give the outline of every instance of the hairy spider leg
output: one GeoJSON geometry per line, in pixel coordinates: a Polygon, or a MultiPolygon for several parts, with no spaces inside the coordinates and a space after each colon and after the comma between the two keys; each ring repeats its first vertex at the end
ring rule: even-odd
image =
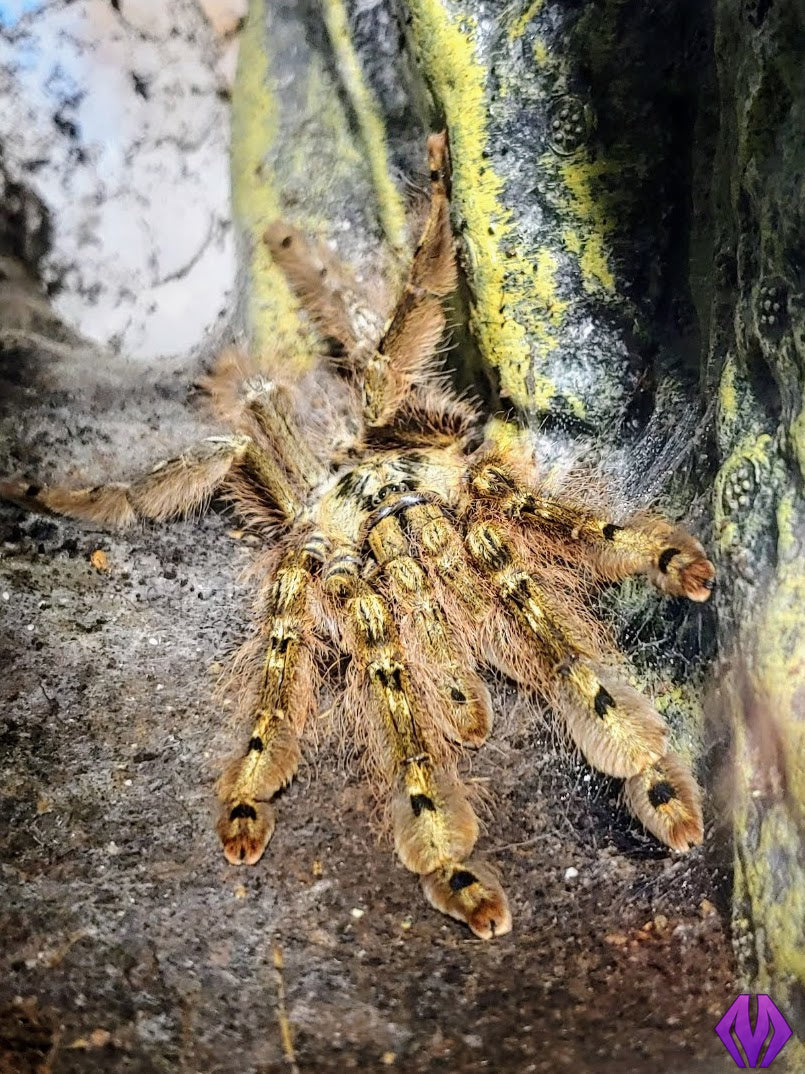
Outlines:
{"type": "MultiPolygon", "coordinates": [[[[572,740],[591,765],[609,775],[627,779],[626,801],[639,821],[671,847],[687,849],[688,843],[701,842],[702,824],[699,791],[679,759],[667,753],[667,726],[645,697],[617,677],[615,670],[601,665],[584,636],[560,621],[555,605],[521,557],[500,522],[482,520],[471,525],[465,541],[474,561],[492,580],[504,605],[531,641],[545,679],[545,690],[563,719],[572,740]]],[[[529,666],[525,653],[513,659],[507,655],[505,668],[517,670],[529,666]]],[[[518,637],[508,634],[509,648],[516,650],[518,637]]]]}
{"type": "Polygon", "coordinates": [[[142,519],[162,521],[204,509],[212,497],[226,481],[234,467],[256,464],[254,445],[247,436],[210,437],[174,458],[160,463],[149,472],[133,480],[130,484],[116,483],[81,489],[71,489],[59,486],[36,486],[20,482],[0,483],[0,496],[30,509],[68,516],[116,528],[129,526],[142,519]]]}
{"type": "Polygon", "coordinates": [[[616,581],[637,574],[645,574],[656,587],[668,595],[683,596],[698,602],[707,601],[714,587],[715,571],[700,542],[681,528],[657,516],[639,515],[622,525],[596,516],[578,505],[542,496],[538,490],[519,480],[503,455],[493,460],[485,459],[471,471],[470,486],[477,496],[498,503],[506,515],[572,544],[597,575],[605,580],[616,581]]]}
{"type": "Polygon", "coordinates": [[[283,386],[259,376],[247,382],[244,410],[245,431],[249,432],[265,452],[280,465],[294,486],[305,494],[321,482],[326,476],[327,470],[311,448],[309,442],[298,422],[294,418],[295,403],[289,391],[283,386]]]}
{"type": "Polygon", "coordinates": [[[361,365],[382,331],[383,321],[375,312],[369,297],[357,283],[351,273],[327,248],[308,239],[297,229],[281,220],[276,220],[269,225],[264,234],[264,240],[277,264],[310,317],[330,358],[346,369],[361,365]]]}
{"type": "MultiPolygon", "coordinates": [[[[467,548],[477,567],[488,575],[506,611],[521,628],[532,652],[539,660],[550,692],[558,692],[564,703],[560,707],[571,738],[592,765],[609,775],[623,777],[634,775],[665,754],[666,728],[660,717],[641,695],[622,684],[606,688],[595,668],[595,655],[585,638],[571,634],[566,624],[561,622],[537,580],[517,553],[500,522],[480,521],[471,525],[466,537],[467,548]]],[[[517,646],[516,635],[510,635],[506,665],[516,669],[520,661],[514,656],[517,646]]]]}
{"type": "Polygon", "coordinates": [[[637,819],[658,839],[677,851],[686,852],[691,846],[701,844],[704,836],[701,803],[701,792],[684,762],[670,751],[661,759],[626,781],[624,787],[626,802],[637,819]]]}
{"type": "Polygon", "coordinates": [[[250,523],[287,525],[299,515],[306,494],[324,475],[324,470],[292,418],[292,401],[286,389],[260,377],[247,382],[247,390],[234,415],[245,434],[209,437],[129,483],[114,483],[83,489],[34,486],[20,482],[0,483],[0,496],[31,509],[65,515],[117,528],[129,526],[140,520],[163,521],[204,510],[216,493],[225,493],[233,500],[241,517],[250,523]]]}
{"type": "Polygon", "coordinates": [[[311,602],[312,570],[316,562],[307,549],[291,551],[285,555],[270,586],[263,612],[265,647],[255,704],[256,716],[245,755],[233,761],[219,780],[217,792],[222,807],[217,829],[227,859],[234,864],[254,864],[260,859],[273,833],[275,821],[270,799],[293,778],[301,759],[299,738],[308,717],[314,709],[318,691],[314,655],[315,640],[311,602]]]}
{"type": "Polygon", "coordinates": [[[455,290],[457,279],[455,252],[449,216],[449,165],[446,132],[430,135],[427,145],[431,187],[430,211],[415,253],[408,280],[374,356],[367,362],[363,382],[364,408],[367,426],[373,427],[386,425],[405,400],[412,385],[433,373],[433,362],[446,322],[442,299],[455,290]]]}
{"type": "MultiPolygon", "coordinates": [[[[492,727],[492,706],[488,689],[472,667],[474,662],[468,647],[447,622],[423,566],[412,555],[411,543],[407,536],[407,510],[387,515],[370,528],[367,540],[378,566],[396,614],[403,650],[412,655],[423,666],[430,667],[437,680],[437,696],[431,709],[446,713],[446,733],[470,746],[479,747],[486,739],[492,727]]],[[[383,510],[393,510],[396,505],[392,502],[383,510]]],[[[397,504],[404,505],[406,498],[400,497],[397,504]]]]}
{"type": "Polygon", "coordinates": [[[511,920],[505,895],[489,868],[467,860],[478,837],[478,822],[462,784],[449,768],[436,762],[433,752],[440,747],[426,732],[429,722],[422,712],[413,686],[410,668],[402,658],[400,643],[388,604],[379,591],[353,575],[351,584],[345,584],[343,574],[337,586],[345,613],[347,641],[365,690],[367,717],[379,718],[384,734],[387,773],[393,785],[391,809],[395,849],[404,866],[420,876],[424,893],[434,907],[467,923],[474,933],[485,940],[510,930],[511,920]]]}
{"type": "Polygon", "coordinates": [[[421,504],[406,512],[406,533],[432,581],[438,585],[439,602],[456,630],[467,637],[477,634],[477,628],[492,609],[491,597],[470,560],[462,537],[451,519],[446,516],[442,508],[435,504],[421,504]]]}
{"type": "Polygon", "coordinates": [[[468,424],[473,412],[456,399],[457,412],[448,420],[445,407],[433,390],[436,385],[434,359],[446,322],[442,299],[455,289],[457,280],[455,253],[449,217],[449,165],[446,132],[429,136],[428,151],[431,191],[430,207],[405,287],[375,350],[365,344],[370,326],[367,316],[356,316],[355,301],[348,289],[332,282],[339,276],[328,267],[331,260],[302,237],[297,230],[279,221],[269,226],[264,237],[276,261],[317,326],[331,352],[338,358],[345,357],[358,374],[362,389],[364,417],[368,428],[385,427],[414,391],[417,407],[432,416],[434,425],[468,424]],[[435,384],[428,385],[429,374],[435,384]]]}

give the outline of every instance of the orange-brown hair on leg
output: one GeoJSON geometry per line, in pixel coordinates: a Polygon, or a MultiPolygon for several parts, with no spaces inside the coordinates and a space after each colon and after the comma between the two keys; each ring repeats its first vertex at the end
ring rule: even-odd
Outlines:
{"type": "Polygon", "coordinates": [[[409,278],[374,357],[368,362],[364,376],[364,401],[367,426],[381,426],[389,422],[406,397],[412,384],[436,373],[435,354],[445,326],[445,315],[441,300],[455,289],[457,278],[454,244],[449,219],[449,165],[446,132],[429,136],[428,153],[431,184],[431,200],[430,211],[415,254],[409,278]]]}
{"type": "Polygon", "coordinates": [[[581,623],[570,633],[566,622],[562,622],[534,575],[527,568],[508,535],[506,525],[495,521],[479,521],[469,528],[466,544],[473,560],[490,578],[504,607],[519,626],[520,642],[511,634],[509,665],[520,678],[542,679],[576,745],[593,766],[615,777],[635,774],[665,753],[666,729],[662,719],[645,699],[625,685],[612,680],[607,688],[594,661],[594,639],[586,637],[581,623]]]}
{"type": "Polygon", "coordinates": [[[488,940],[511,932],[512,920],[508,902],[495,871],[485,862],[471,859],[462,863],[451,862],[421,878],[421,886],[430,905],[441,912],[468,924],[473,933],[481,939],[488,940]]]}
{"type": "Polygon", "coordinates": [[[466,922],[479,937],[489,938],[496,933],[489,921],[497,921],[497,934],[509,930],[511,923],[506,898],[499,884],[482,884],[474,877],[466,886],[476,885],[462,900],[448,900],[449,876],[472,876],[466,863],[478,836],[478,823],[467,793],[454,772],[449,754],[436,729],[442,721],[424,713],[419,685],[402,653],[393,615],[381,593],[355,577],[350,584],[341,578],[335,583],[344,612],[345,642],[353,655],[356,684],[364,699],[361,707],[364,717],[376,721],[380,746],[373,767],[391,787],[391,817],[396,851],[405,867],[423,877],[423,887],[432,904],[466,922]]]}
{"type": "Polygon", "coordinates": [[[59,486],[36,486],[21,482],[0,482],[0,497],[34,510],[77,518],[111,528],[124,528],[140,520],[163,521],[205,509],[214,494],[224,486],[234,466],[246,457],[250,446],[246,436],[208,437],[176,458],[160,463],[152,470],[127,484],[110,484],[81,489],[70,489],[59,486]]]}
{"type": "Polygon", "coordinates": [[[485,453],[469,470],[468,479],[472,492],[493,504],[506,516],[518,521],[537,537],[542,535],[560,543],[600,578],[615,581],[637,574],[645,574],[659,590],[673,596],[685,596],[696,602],[707,601],[714,586],[715,570],[699,541],[679,527],[658,516],[642,514],[619,524],[574,502],[572,497],[547,496],[527,475],[512,453],[496,449],[485,453]]]}
{"type": "Polygon", "coordinates": [[[310,317],[323,343],[324,351],[338,363],[342,362],[348,367],[365,353],[382,328],[382,315],[378,317],[376,308],[356,282],[351,272],[337,260],[329,249],[308,239],[297,229],[282,220],[270,223],[264,234],[264,240],[277,264],[310,317]]]}
{"type": "Polygon", "coordinates": [[[314,653],[313,621],[310,606],[311,588],[310,557],[305,551],[293,551],[286,554],[270,586],[264,611],[264,655],[255,698],[256,716],[245,755],[233,761],[219,780],[217,790],[221,808],[217,829],[227,859],[234,864],[254,864],[262,855],[274,829],[274,816],[269,800],[293,778],[301,759],[299,736],[315,705],[317,693],[314,653]]]}
{"type": "Polygon", "coordinates": [[[424,705],[423,716],[438,713],[443,719],[433,727],[435,733],[452,737],[474,747],[480,746],[489,734],[492,722],[492,709],[489,691],[474,670],[470,650],[447,622],[422,564],[411,554],[413,550],[397,517],[391,515],[381,520],[371,531],[368,541],[381,572],[381,583],[393,606],[403,648],[412,664],[429,670],[426,680],[433,680],[433,697],[424,705]]]}
{"type": "Polygon", "coordinates": [[[208,406],[214,417],[233,426],[238,425],[241,420],[244,406],[244,386],[250,379],[259,376],[259,370],[252,356],[234,346],[229,346],[219,352],[209,370],[197,379],[197,387],[207,395],[208,406]]]}
{"type": "Polygon", "coordinates": [[[661,841],[675,850],[684,852],[703,841],[703,826],[701,806],[701,793],[686,765],[674,754],[668,753],[625,782],[625,797],[630,809],[643,826],[661,841]]]}

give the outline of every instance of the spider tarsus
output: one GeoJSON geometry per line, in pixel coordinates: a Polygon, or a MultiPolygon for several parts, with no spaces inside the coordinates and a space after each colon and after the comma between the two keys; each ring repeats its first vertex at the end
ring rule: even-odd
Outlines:
{"type": "Polygon", "coordinates": [[[624,789],[627,803],[634,814],[644,827],[661,841],[676,851],[685,852],[703,841],[703,824],[700,792],[688,768],[675,754],[668,753],[656,762],[626,781],[624,789]]]}
{"type": "Polygon", "coordinates": [[[222,804],[222,810],[217,829],[225,857],[232,865],[254,865],[260,860],[273,834],[275,826],[275,818],[274,811],[268,803],[253,801],[248,802],[231,800],[222,804]]]}
{"type": "Polygon", "coordinates": [[[703,556],[682,567],[679,573],[681,595],[695,602],[704,602],[709,599],[715,586],[715,569],[712,563],[703,556]]]}
{"type": "Polygon", "coordinates": [[[427,901],[437,910],[467,924],[473,933],[480,939],[487,940],[502,936],[511,931],[512,920],[507,898],[493,870],[481,861],[472,860],[465,862],[451,861],[421,878],[421,885],[427,901]]]}
{"type": "Polygon", "coordinates": [[[31,509],[43,509],[37,501],[42,490],[41,486],[30,484],[26,482],[0,481],[0,499],[31,509]]]}

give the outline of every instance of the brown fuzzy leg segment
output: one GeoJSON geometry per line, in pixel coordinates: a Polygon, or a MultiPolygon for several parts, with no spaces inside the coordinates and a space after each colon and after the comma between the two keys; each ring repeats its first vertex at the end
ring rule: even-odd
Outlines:
{"type": "Polygon", "coordinates": [[[256,378],[249,382],[245,403],[245,410],[254,426],[255,439],[265,453],[277,461],[296,487],[303,489],[313,488],[326,477],[327,472],[310,448],[308,439],[293,416],[297,407],[289,391],[280,385],[262,378],[256,378]]]}
{"type": "Polygon", "coordinates": [[[361,290],[345,266],[341,265],[328,249],[307,239],[295,228],[278,219],[265,230],[264,239],[273,257],[313,321],[331,357],[337,361],[354,359],[356,348],[367,342],[366,337],[373,336],[373,345],[382,327],[382,318],[377,317],[368,298],[361,290]]]}
{"type": "Polygon", "coordinates": [[[73,490],[60,487],[42,487],[21,483],[0,483],[0,498],[10,500],[30,509],[77,518],[114,528],[130,526],[140,519],[162,521],[203,508],[227,479],[233,466],[245,459],[251,449],[248,437],[214,437],[203,441],[176,458],[159,464],[150,472],[138,478],[130,484],[112,484],[73,490]]]}
{"type": "Polygon", "coordinates": [[[511,932],[512,921],[508,903],[496,875],[487,864],[472,859],[461,865],[452,864],[423,877],[421,883],[428,902],[436,909],[458,920],[467,922],[475,935],[485,940],[511,932]]]}
{"type": "Polygon", "coordinates": [[[289,553],[277,571],[268,600],[266,633],[268,644],[259,688],[257,716],[245,756],[235,760],[220,779],[217,790],[222,809],[217,829],[227,859],[233,864],[254,864],[260,859],[273,832],[275,821],[269,800],[293,778],[301,758],[298,736],[315,702],[312,625],[308,608],[311,579],[309,554],[304,551],[289,553]]]}
{"type": "Polygon", "coordinates": [[[452,523],[437,505],[426,504],[412,508],[406,512],[407,531],[426,570],[441,586],[444,606],[449,618],[462,633],[474,632],[491,610],[489,598],[475,582],[476,572],[469,560],[464,542],[452,523]]]}
{"type": "MultiPolygon", "coordinates": [[[[536,656],[540,663],[535,676],[547,674],[547,691],[563,702],[558,706],[573,740],[590,764],[609,775],[623,777],[635,775],[662,757],[666,749],[667,729],[660,716],[643,696],[625,684],[607,680],[610,674],[597,668],[583,637],[572,637],[562,625],[535,578],[525,569],[502,526],[494,522],[479,522],[470,527],[466,540],[470,554],[480,569],[489,576],[503,603],[535,644],[536,656]]],[[[520,657],[511,666],[526,668],[529,662],[520,657]]]]}
{"type": "Polygon", "coordinates": [[[449,216],[449,168],[446,132],[428,138],[428,153],[431,183],[431,208],[414,259],[408,281],[374,357],[368,361],[364,374],[364,407],[368,426],[380,426],[386,424],[404,401],[413,383],[424,378],[432,369],[433,358],[445,327],[445,316],[441,300],[455,289],[457,280],[455,254],[449,216]]]}
{"type": "Polygon", "coordinates": [[[700,792],[689,770],[677,756],[669,752],[657,762],[626,781],[625,792],[627,804],[638,820],[658,839],[677,851],[684,852],[703,841],[703,824],[700,792]]]}
{"type": "Polygon", "coordinates": [[[445,884],[438,878],[470,871],[464,863],[477,841],[478,823],[462,784],[452,774],[434,765],[429,750],[431,745],[422,727],[422,713],[418,719],[408,668],[400,658],[399,645],[390,613],[380,594],[360,583],[346,604],[357,663],[366,678],[373,702],[382,719],[395,787],[391,807],[396,852],[405,867],[421,876],[426,894],[434,906],[465,921],[475,933],[485,939],[496,933],[489,928],[490,918],[506,926],[495,931],[507,931],[510,924],[505,896],[498,884],[475,887],[474,898],[451,902],[439,894],[445,884]]]}
{"type": "Polygon", "coordinates": [[[622,526],[589,513],[582,508],[541,496],[521,480],[502,457],[481,462],[470,471],[469,484],[475,495],[493,501],[507,515],[565,542],[577,543],[579,552],[602,578],[615,581],[637,574],[645,574],[658,589],[671,596],[684,596],[696,602],[708,600],[714,586],[715,570],[699,541],[682,529],[661,518],[641,515],[622,526]]]}
{"type": "Polygon", "coordinates": [[[590,549],[596,569],[604,577],[615,580],[637,573],[645,573],[651,582],[662,592],[671,596],[684,596],[695,602],[706,602],[709,598],[715,585],[715,569],[699,541],[682,529],[661,518],[644,517],[635,519],[623,527],[604,524],[599,520],[591,520],[588,524],[591,529],[601,533],[596,543],[590,542],[590,549]]]}
{"type": "Polygon", "coordinates": [[[456,636],[446,621],[423,567],[410,553],[409,541],[402,530],[406,523],[392,516],[384,518],[374,527],[369,536],[369,543],[378,565],[382,568],[389,591],[400,618],[405,651],[416,653],[421,662],[435,669],[439,694],[437,703],[447,716],[447,721],[454,735],[467,745],[478,747],[487,739],[492,723],[492,707],[489,692],[482,680],[470,667],[455,658],[461,651],[456,636]]]}

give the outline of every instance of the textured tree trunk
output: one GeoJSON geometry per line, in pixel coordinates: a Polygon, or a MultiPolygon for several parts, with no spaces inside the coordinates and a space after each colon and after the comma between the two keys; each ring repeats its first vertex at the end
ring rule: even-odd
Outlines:
{"type": "Polygon", "coordinates": [[[734,794],[735,881],[733,926],[736,946],[746,977],[785,1006],[801,1027],[805,1018],[805,559],[805,398],[805,309],[804,302],[805,230],[802,177],[805,160],[805,8],[799,0],[777,4],[764,0],[722,1],[716,4],[716,55],[721,102],[718,147],[713,175],[715,254],[707,282],[711,295],[705,389],[717,398],[718,471],[713,484],[713,506],[722,582],[719,600],[722,647],[729,666],[721,697],[734,737],[731,782],[734,794]]]}

